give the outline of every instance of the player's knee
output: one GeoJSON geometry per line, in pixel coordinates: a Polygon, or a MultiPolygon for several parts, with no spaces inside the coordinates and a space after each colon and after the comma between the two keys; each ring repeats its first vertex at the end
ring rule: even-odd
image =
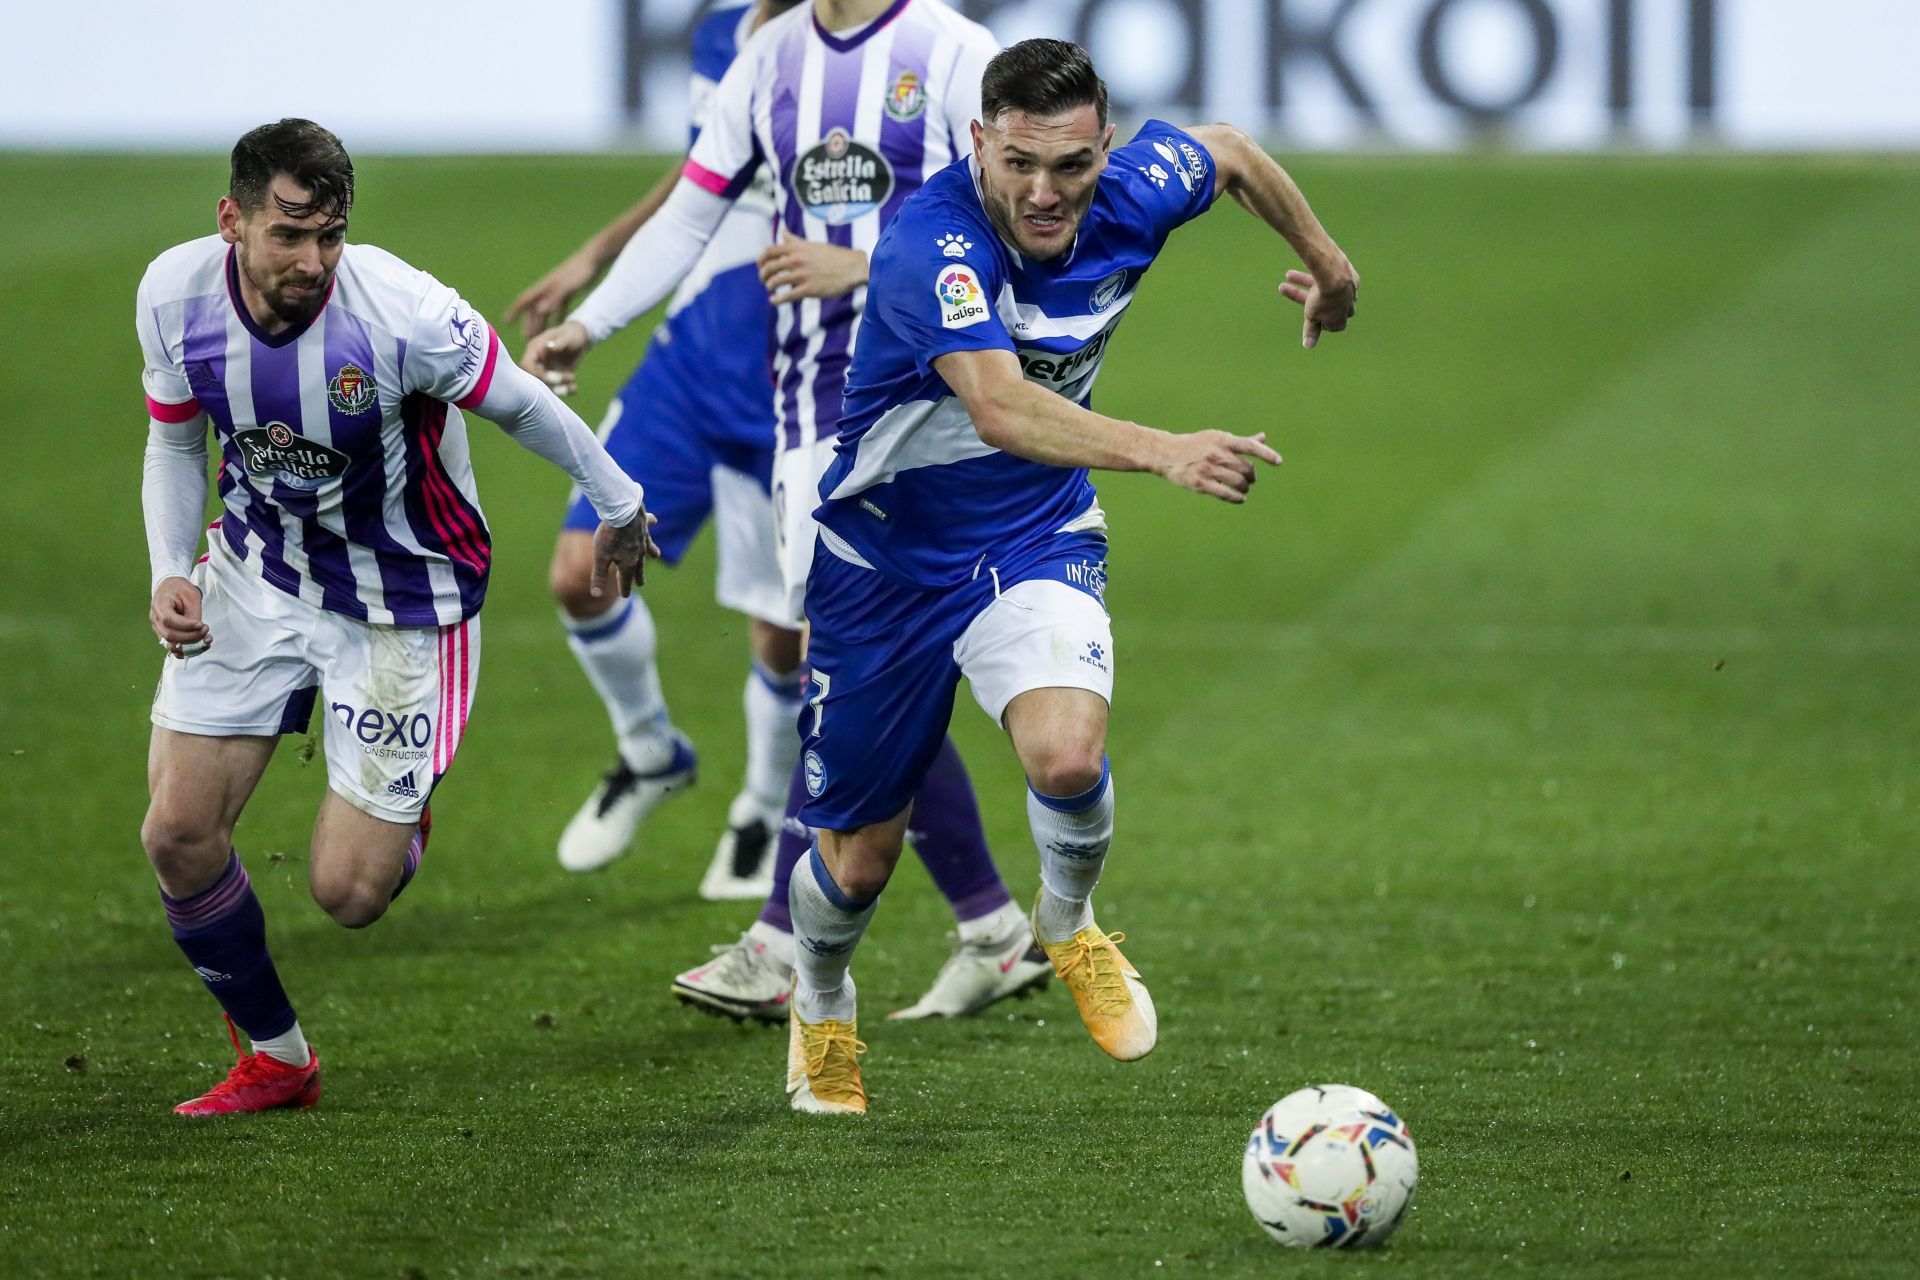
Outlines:
{"type": "Polygon", "coordinates": [[[351,929],[363,928],[377,921],[385,912],[392,898],[393,885],[377,883],[377,878],[358,870],[314,877],[311,886],[315,901],[335,923],[351,929]]]}
{"type": "Polygon", "coordinates": [[[193,892],[216,877],[227,864],[231,853],[230,833],[211,825],[150,809],[140,831],[142,846],[162,886],[175,896],[193,892]]]}
{"type": "Polygon", "coordinates": [[[1098,785],[1104,770],[1104,751],[1101,743],[1090,741],[1063,741],[1049,744],[1034,754],[1029,763],[1029,781],[1034,790],[1044,795],[1058,797],[1078,796],[1098,785]]]}
{"type": "Polygon", "coordinates": [[[795,671],[802,662],[802,636],[799,631],[774,625],[759,619],[751,619],[750,624],[750,640],[755,657],[771,672],[783,676],[795,671]]]}
{"type": "Polygon", "coordinates": [[[550,571],[550,591],[557,604],[571,617],[579,619],[596,617],[611,607],[609,597],[593,597],[590,587],[591,567],[569,562],[563,557],[557,555],[550,571]]]}

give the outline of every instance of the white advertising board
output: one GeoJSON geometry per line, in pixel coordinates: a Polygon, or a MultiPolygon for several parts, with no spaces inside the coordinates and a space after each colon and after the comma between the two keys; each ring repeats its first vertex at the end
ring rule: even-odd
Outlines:
{"type": "MultiPolygon", "coordinates": [[[[1119,115],[1235,120],[1289,147],[1442,149],[1491,143],[1530,149],[1578,150],[1599,147],[1920,148],[1920,0],[1304,0],[961,0],[1005,40],[1046,33],[1085,43],[1110,84],[1119,115]]],[[[0,147],[221,147],[253,124],[288,113],[321,119],[359,151],[538,151],[683,146],[687,33],[703,0],[465,0],[459,5],[337,0],[318,10],[270,6],[161,6],[138,0],[71,0],[14,14],[0,68],[0,147]]]]}

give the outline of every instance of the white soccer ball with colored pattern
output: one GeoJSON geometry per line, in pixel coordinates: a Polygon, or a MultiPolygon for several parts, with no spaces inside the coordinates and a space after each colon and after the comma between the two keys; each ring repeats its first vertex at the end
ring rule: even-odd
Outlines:
{"type": "Polygon", "coordinates": [[[1303,1248],[1360,1248],[1380,1245],[1400,1224],[1410,1206],[1419,1170],[1414,1142],[1404,1122],[1375,1095],[1351,1086],[1332,1084],[1301,1089],[1271,1106],[1251,1135],[1243,1160],[1243,1188],[1248,1207],[1266,1232],[1287,1246],[1303,1248]]]}

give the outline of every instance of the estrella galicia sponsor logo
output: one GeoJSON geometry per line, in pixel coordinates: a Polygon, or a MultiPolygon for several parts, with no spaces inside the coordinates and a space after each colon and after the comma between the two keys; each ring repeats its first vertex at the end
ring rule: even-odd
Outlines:
{"type": "Polygon", "coordinates": [[[346,454],[293,432],[286,424],[277,421],[234,433],[232,438],[247,472],[252,475],[268,475],[296,489],[311,491],[342,477],[350,461],[346,454]]]}
{"type": "Polygon", "coordinates": [[[1071,352],[1057,353],[1038,348],[1021,348],[1016,351],[1025,378],[1064,394],[1070,385],[1091,377],[1096,371],[1112,331],[1110,327],[1102,330],[1085,344],[1071,352]]]}
{"type": "Polygon", "coordinates": [[[1092,291],[1090,297],[1090,305],[1095,313],[1103,312],[1121,296],[1127,281],[1127,271],[1122,268],[1115,271],[1097,284],[1092,291]]]}
{"type": "Polygon", "coordinates": [[[1086,590],[1104,602],[1104,595],[1107,584],[1107,571],[1104,563],[1083,561],[1064,565],[1063,570],[1066,581],[1086,590]]]}
{"type": "Polygon", "coordinates": [[[926,104],[926,96],[919,76],[911,70],[902,70],[894,81],[883,107],[886,115],[897,122],[906,123],[918,118],[923,114],[926,104]]]}
{"type": "Polygon", "coordinates": [[[807,213],[829,225],[844,225],[879,208],[892,192],[896,181],[891,164],[880,152],[850,137],[846,130],[836,127],[824,138],[795,157],[790,185],[807,213]]]}
{"type": "Polygon", "coordinates": [[[416,784],[413,772],[410,770],[398,779],[389,783],[386,789],[389,794],[409,799],[417,799],[421,796],[416,784]]]}
{"type": "Polygon", "coordinates": [[[342,365],[328,384],[328,401],[340,413],[351,416],[362,414],[377,404],[377,389],[373,377],[354,363],[350,362],[342,365]]]}
{"type": "Polygon", "coordinates": [[[957,265],[937,273],[935,290],[941,309],[942,326],[949,329],[962,328],[984,321],[989,315],[984,294],[972,269],[964,265],[957,265]]]}
{"type": "Polygon", "coordinates": [[[822,793],[826,780],[826,774],[823,761],[816,750],[808,749],[804,757],[804,772],[805,784],[810,795],[816,797],[822,793]]]}
{"type": "Polygon", "coordinates": [[[426,761],[433,734],[433,718],[425,713],[394,713],[373,707],[359,708],[344,702],[330,702],[329,712],[344,730],[351,733],[359,742],[364,754],[372,758],[411,761],[426,761]]]}
{"type": "Polygon", "coordinates": [[[1110,672],[1103,646],[1096,641],[1089,641],[1086,645],[1085,652],[1080,655],[1080,660],[1103,672],[1110,672]]]}

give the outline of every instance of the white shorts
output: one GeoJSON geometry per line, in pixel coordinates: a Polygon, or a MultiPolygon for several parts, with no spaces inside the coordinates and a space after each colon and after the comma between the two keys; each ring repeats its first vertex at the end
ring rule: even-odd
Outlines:
{"type": "Polygon", "coordinates": [[[777,626],[794,627],[796,615],[790,606],[779,548],[779,529],[767,492],[753,475],[717,464],[710,472],[716,542],[715,600],[724,607],[777,626]]]}
{"type": "Polygon", "coordinates": [[[151,715],[154,724],[174,731],[210,736],[273,735],[304,732],[317,697],[326,720],[325,749],[330,787],[362,812],[402,825],[416,822],[436,782],[449,769],[464,732],[478,675],[481,636],[478,618],[438,628],[377,626],[322,609],[274,588],[236,560],[217,537],[209,557],[197,567],[192,578],[202,592],[202,614],[214,637],[208,650],[185,660],[166,657],[151,715]]]}
{"type": "Polygon", "coordinates": [[[1067,687],[1088,690],[1112,705],[1114,648],[1109,615],[1099,601],[1087,593],[1057,581],[1040,579],[1020,582],[1002,593],[973,620],[953,646],[953,656],[980,707],[1000,726],[1008,704],[1021,693],[1037,689],[1067,687]]]}
{"type": "Polygon", "coordinates": [[[773,472],[773,495],[778,557],[784,583],[786,625],[797,629],[804,625],[806,583],[813,561],[819,528],[812,514],[820,506],[819,484],[834,459],[834,440],[830,437],[805,446],[777,452],[773,472]]]}

